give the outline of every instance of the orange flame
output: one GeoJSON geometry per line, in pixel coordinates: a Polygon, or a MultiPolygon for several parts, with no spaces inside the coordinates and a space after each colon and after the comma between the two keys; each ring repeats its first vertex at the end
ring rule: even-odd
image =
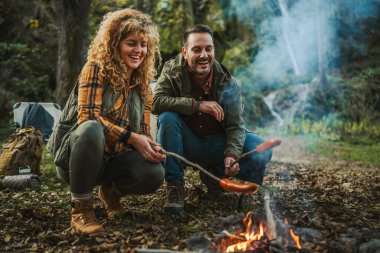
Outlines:
{"type": "Polygon", "coordinates": [[[258,231],[255,231],[254,227],[253,222],[251,215],[253,215],[253,212],[248,212],[243,220],[243,225],[244,223],[246,228],[245,232],[239,234],[239,237],[244,238],[245,238],[245,241],[238,242],[235,244],[231,245],[227,247],[226,252],[245,251],[256,248],[252,246],[253,242],[258,241],[264,236],[264,227],[262,223],[263,222],[260,222],[258,231]]]}
{"type": "Polygon", "coordinates": [[[246,241],[239,242],[230,246],[227,247],[226,252],[245,251],[246,251],[253,248],[251,247],[250,247],[254,241],[257,241],[261,239],[264,234],[264,230],[263,225],[261,222],[259,226],[259,231],[255,232],[256,231],[250,232],[248,232],[249,227],[252,223],[252,221],[250,219],[249,226],[247,226],[247,231],[244,233],[239,234],[243,236],[244,236],[246,240],[246,241]]]}
{"type": "Polygon", "coordinates": [[[301,249],[300,238],[299,238],[300,236],[299,235],[295,235],[292,228],[291,230],[290,228],[290,232],[291,236],[296,244],[297,248],[300,249],[301,249]]]}
{"type": "MultiPolygon", "coordinates": [[[[253,220],[252,218],[253,212],[248,212],[243,220],[243,223],[245,227],[245,231],[234,235],[230,235],[230,237],[226,239],[223,239],[221,244],[222,245],[221,251],[226,252],[248,251],[263,247],[268,243],[269,238],[264,234],[267,229],[266,224],[260,221],[260,224],[253,224],[253,220]]],[[[300,242],[300,236],[294,234],[293,229],[290,229],[290,234],[296,245],[297,249],[302,249],[300,242]]],[[[288,223],[287,220],[284,222],[288,223]]]]}

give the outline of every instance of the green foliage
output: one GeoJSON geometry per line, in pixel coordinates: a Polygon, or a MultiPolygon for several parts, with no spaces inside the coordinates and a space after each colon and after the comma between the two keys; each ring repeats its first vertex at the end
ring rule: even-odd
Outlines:
{"type": "Polygon", "coordinates": [[[375,122],[370,121],[366,119],[359,122],[360,123],[352,122],[348,122],[342,123],[339,129],[340,129],[340,136],[344,139],[354,143],[363,142],[369,143],[376,142],[380,142],[380,124],[375,122]]]}
{"type": "Polygon", "coordinates": [[[221,33],[225,31],[226,27],[224,16],[223,8],[222,7],[220,1],[216,0],[210,0],[212,1],[208,1],[207,6],[205,9],[203,23],[209,26],[214,32],[215,33],[221,33]]]}
{"type": "Polygon", "coordinates": [[[364,144],[354,144],[350,142],[334,142],[330,140],[324,139],[320,139],[314,144],[309,146],[309,149],[313,152],[337,160],[358,161],[372,164],[376,166],[380,166],[380,156],[378,155],[380,152],[380,143],[364,144]]]}
{"type": "Polygon", "coordinates": [[[4,141],[5,141],[7,137],[13,133],[13,131],[10,125],[2,124],[0,124],[0,144],[1,146],[4,141]]]}
{"type": "Polygon", "coordinates": [[[153,16],[153,19],[156,23],[159,29],[161,45],[160,49],[162,54],[172,55],[179,53],[182,46],[182,36],[184,31],[190,26],[194,24],[194,18],[191,1],[187,0],[183,1],[177,0],[159,0],[156,5],[153,16]]]}
{"type": "Polygon", "coordinates": [[[117,9],[126,8],[132,8],[136,7],[133,4],[134,1],[130,0],[92,0],[91,4],[91,8],[89,13],[89,17],[88,21],[90,29],[90,42],[95,36],[95,34],[98,29],[104,15],[109,12],[116,11],[117,9]]]}
{"type": "Polygon", "coordinates": [[[325,117],[318,121],[314,121],[306,118],[301,118],[295,122],[291,124],[285,128],[285,133],[292,135],[310,135],[327,138],[331,140],[338,140],[338,139],[346,141],[353,143],[375,143],[380,142],[380,124],[376,124],[368,120],[364,120],[358,123],[353,122],[349,122],[343,121],[332,116],[328,117],[325,117]]]}
{"type": "Polygon", "coordinates": [[[230,72],[234,73],[235,69],[240,68],[244,68],[249,65],[251,59],[250,59],[248,51],[248,47],[246,43],[243,41],[238,40],[234,41],[233,46],[226,50],[223,58],[222,63],[228,68],[230,72]]]}
{"type": "Polygon", "coordinates": [[[301,134],[304,135],[311,135],[320,137],[333,138],[331,139],[337,138],[337,134],[338,128],[340,123],[332,117],[325,117],[318,121],[314,121],[302,117],[302,118],[291,124],[287,126],[285,130],[287,134],[293,135],[297,135],[301,134]]]}
{"type": "Polygon", "coordinates": [[[63,182],[58,179],[55,166],[53,160],[54,162],[54,158],[46,149],[46,145],[44,145],[41,163],[41,169],[44,182],[44,184],[53,189],[56,189],[61,191],[64,184],[63,182]]]}
{"type": "Polygon", "coordinates": [[[378,80],[380,80],[380,68],[368,68],[360,71],[358,75],[352,78],[344,79],[339,75],[333,75],[328,78],[329,85],[327,89],[322,89],[321,87],[315,88],[309,99],[310,107],[308,113],[309,117],[314,120],[318,120],[324,117],[328,114],[336,114],[342,120],[359,123],[366,120],[373,121],[378,121],[380,118],[380,87],[378,84],[378,80]]]}
{"type": "Polygon", "coordinates": [[[49,76],[42,71],[41,65],[44,61],[43,57],[45,50],[37,47],[31,48],[24,44],[0,43],[0,68],[4,70],[0,77],[0,82],[2,88],[16,94],[20,97],[26,98],[33,101],[40,101],[41,98],[47,98],[52,96],[51,91],[46,89],[49,85],[49,76]]]}
{"type": "Polygon", "coordinates": [[[45,3],[39,0],[31,0],[26,5],[24,1],[16,0],[5,0],[0,2],[0,66],[1,70],[0,79],[0,117],[5,121],[9,122],[13,103],[17,101],[51,101],[55,84],[55,75],[57,59],[57,34],[56,26],[52,24],[49,10],[43,8],[45,3]]]}
{"type": "Polygon", "coordinates": [[[264,98],[260,95],[250,94],[252,95],[247,96],[243,96],[242,101],[244,108],[243,118],[244,118],[246,125],[249,129],[254,129],[258,127],[260,127],[266,124],[268,119],[271,119],[271,114],[263,99],[264,98]]]}
{"type": "Polygon", "coordinates": [[[30,20],[37,17],[36,8],[39,5],[38,0],[30,0],[26,5],[24,1],[16,0],[2,0],[0,3],[0,41],[22,41],[24,42],[29,41],[33,34],[33,30],[30,27],[30,20]]]}

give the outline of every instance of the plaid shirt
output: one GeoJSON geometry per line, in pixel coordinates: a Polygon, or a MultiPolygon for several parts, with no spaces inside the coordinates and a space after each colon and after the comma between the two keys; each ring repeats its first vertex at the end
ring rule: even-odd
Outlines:
{"type": "MultiPolygon", "coordinates": [[[[125,140],[123,143],[123,136],[129,135],[129,119],[127,105],[129,91],[134,88],[138,88],[137,85],[127,87],[122,91],[120,96],[114,103],[105,116],[101,114],[103,90],[104,79],[99,75],[98,76],[99,68],[95,63],[87,63],[82,70],[79,81],[78,98],[78,124],[88,120],[96,120],[103,126],[105,138],[105,153],[108,155],[115,155],[125,151],[128,146],[125,140]]],[[[139,133],[150,137],[150,114],[152,103],[152,96],[149,96],[146,100],[146,106],[144,110],[144,114],[139,133]]]]}

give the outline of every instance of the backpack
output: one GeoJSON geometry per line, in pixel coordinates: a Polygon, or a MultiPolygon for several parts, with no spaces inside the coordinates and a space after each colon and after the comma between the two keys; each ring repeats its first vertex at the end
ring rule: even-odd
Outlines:
{"type": "Polygon", "coordinates": [[[0,153],[0,179],[6,176],[11,175],[17,175],[25,173],[32,173],[37,175],[41,175],[40,165],[42,157],[42,136],[41,132],[33,127],[18,128],[15,133],[9,136],[3,144],[0,153]]]}

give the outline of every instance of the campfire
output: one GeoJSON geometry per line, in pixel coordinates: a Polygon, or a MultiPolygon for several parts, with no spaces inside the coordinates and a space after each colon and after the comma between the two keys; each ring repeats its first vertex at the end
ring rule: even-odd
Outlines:
{"type": "Polygon", "coordinates": [[[281,231],[277,231],[276,225],[269,204],[270,200],[269,193],[266,191],[264,199],[265,219],[259,215],[251,211],[247,213],[245,217],[242,221],[244,227],[243,231],[235,234],[232,234],[227,231],[223,231],[226,237],[221,240],[219,244],[215,246],[215,251],[220,252],[251,252],[256,253],[267,252],[271,253],[272,252],[278,253],[283,252],[309,252],[309,250],[302,249],[299,236],[295,234],[292,228],[290,228],[286,221],[284,225],[281,226],[281,231]]]}

